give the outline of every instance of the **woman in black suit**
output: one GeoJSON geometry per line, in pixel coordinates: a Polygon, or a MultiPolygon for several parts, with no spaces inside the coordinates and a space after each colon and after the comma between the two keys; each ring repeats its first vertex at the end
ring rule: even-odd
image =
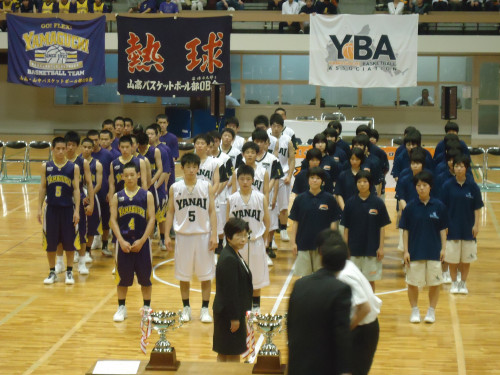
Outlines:
{"type": "Polygon", "coordinates": [[[221,253],[216,268],[216,293],[213,305],[214,323],[213,350],[218,353],[217,362],[239,362],[241,354],[246,351],[246,326],[245,321],[246,311],[251,310],[253,289],[251,272],[238,251],[247,244],[249,228],[248,223],[239,218],[230,218],[224,228],[227,244],[221,253]]]}

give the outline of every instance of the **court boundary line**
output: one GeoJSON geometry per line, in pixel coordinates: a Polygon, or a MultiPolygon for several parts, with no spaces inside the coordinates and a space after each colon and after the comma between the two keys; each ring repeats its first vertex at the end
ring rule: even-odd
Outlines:
{"type": "Polygon", "coordinates": [[[3,318],[0,321],[0,326],[1,326],[6,323],[18,313],[23,309],[30,304],[39,297],[37,296],[31,296],[25,301],[19,305],[13,310],[3,318]]]}
{"type": "Polygon", "coordinates": [[[454,297],[449,293],[449,304],[453,331],[457,361],[457,365],[458,375],[466,375],[466,369],[465,356],[462,337],[460,329],[460,324],[457,310],[454,297]]]}

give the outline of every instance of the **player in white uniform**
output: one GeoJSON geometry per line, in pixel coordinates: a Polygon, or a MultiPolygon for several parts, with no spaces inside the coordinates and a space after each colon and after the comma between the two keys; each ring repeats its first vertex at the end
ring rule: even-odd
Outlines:
{"type": "MultiPolygon", "coordinates": [[[[291,140],[293,144],[295,149],[297,149],[297,143],[295,134],[294,130],[288,127],[284,126],[283,131],[282,129],[282,134],[287,135],[291,140]]],[[[286,111],[284,108],[280,107],[276,109],[274,113],[281,115],[284,121],[287,120],[286,111]]]]}
{"type": "Polygon", "coordinates": [[[284,126],[284,121],[281,115],[274,113],[270,119],[272,133],[278,140],[278,141],[274,148],[273,153],[280,161],[284,173],[284,177],[280,179],[280,185],[278,195],[278,207],[280,212],[279,216],[280,226],[280,236],[282,241],[289,241],[287,230],[288,212],[288,208],[291,191],[291,181],[295,167],[295,151],[291,139],[287,136],[282,134],[284,126]]]}
{"type": "MultiPolygon", "coordinates": [[[[191,319],[191,311],[189,300],[190,282],[194,273],[201,282],[202,296],[202,305],[200,317],[202,322],[209,323],[213,321],[208,308],[211,291],[211,281],[215,275],[215,266],[213,252],[217,244],[217,226],[214,199],[214,189],[209,182],[197,178],[200,162],[199,155],[188,153],[181,157],[181,166],[184,173],[184,179],[173,184],[169,192],[168,211],[166,221],[166,228],[167,232],[173,227],[176,233],[175,248],[175,276],[180,282],[180,291],[184,307],[183,312],[183,317],[186,321],[191,319]]],[[[171,239],[166,235],[166,247],[171,250],[171,239]]]]}
{"type": "Polygon", "coordinates": [[[248,165],[241,165],[237,172],[237,178],[239,187],[239,191],[229,196],[227,207],[227,218],[234,217],[242,219],[249,223],[250,231],[250,238],[247,246],[239,251],[240,254],[247,263],[252,273],[253,293],[253,311],[260,312],[260,304],[261,288],[270,285],[269,273],[267,265],[266,246],[268,235],[269,222],[268,201],[264,195],[254,189],[254,169],[248,165]]]}
{"type": "MultiPolygon", "coordinates": [[[[253,183],[252,185],[253,189],[262,193],[265,195],[266,199],[269,199],[269,176],[265,168],[257,165],[256,160],[257,153],[259,152],[259,147],[256,143],[252,142],[246,142],[243,148],[243,158],[242,162],[246,165],[251,166],[254,170],[253,183]]],[[[233,183],[232,192],[235,193],[239,188],[238,182],[236,178],[236,174],[234,174],[232,179],[233,183]]]]}
{"type": "Polygon", "coordinates": [[[228,155],[231,159],[233,167],[235,167],[237,158],[241,153],[241,151],[231,145],[235,137],[235,134],[233,130],[229,128],[224,128],[221,134],[221,142],[219,148],[222,152],[228,155]]]}
{"type": "Polygon", "coordinates": [[[244,138],[238,135],[239,129],[239,120],[235,117],[231,117],[226,120],[226,124],[225,127],[228,128],[232,129],[234,131],[235,135],[233,142],[233,147],[239,150],[241,150],[245,142],[244,138]]]}
{"type": "Polygon", "coordinates": [[[207,134],[201,134],[194,138],[195,153],[200,157],[200,162],[199,169],[197,173],[197,178],[206,181],[210,182],[214,188],[214,192],[218,191],[220,180],[219,165],[216,159],[209,155],[209,148],[211,136],[210,138],[207,134]]]}
{"type": "MultiPolygon", "coordinates": [[[[268,140],[269,142],[267,146],[267,150],[271,153],[272,153],[276,144],[277,140],[271,133],[271,130],[269,126],[269,119],[264,115],[259,115],[254,118],[254,125],[255,131],[258,130],[264,130],[268,135],[268,140]]],[[[254,141],[253,136],[248,137],[248,141],[254,141]]]]}

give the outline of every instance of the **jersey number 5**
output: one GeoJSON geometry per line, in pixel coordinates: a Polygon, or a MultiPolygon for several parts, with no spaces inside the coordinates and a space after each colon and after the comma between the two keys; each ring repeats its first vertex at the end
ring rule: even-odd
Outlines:
{"type": "Polygon", "coordinates": [[[195,217],[195,211],[188,211],[189,218],[189,222],[194,222],[196,220],[195,217]]]}
{"type": "Polygon", "coordinates": [[[55,193],[55,197],[60,197],[61,195],[61,191],[62,187],[60,186],[56,186],[55,193]]]}

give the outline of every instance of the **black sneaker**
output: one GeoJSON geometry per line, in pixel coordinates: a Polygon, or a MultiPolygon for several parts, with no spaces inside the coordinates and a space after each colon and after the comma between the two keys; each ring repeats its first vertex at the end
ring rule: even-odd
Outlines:
{"type": "Polygon", "coordinates": [[[274,250],[272,248],[268,248],[270,249],[267,249],[267,253],[269,256],[269,257],[273,259],[276,258],[276,254],[274,250]]]}

